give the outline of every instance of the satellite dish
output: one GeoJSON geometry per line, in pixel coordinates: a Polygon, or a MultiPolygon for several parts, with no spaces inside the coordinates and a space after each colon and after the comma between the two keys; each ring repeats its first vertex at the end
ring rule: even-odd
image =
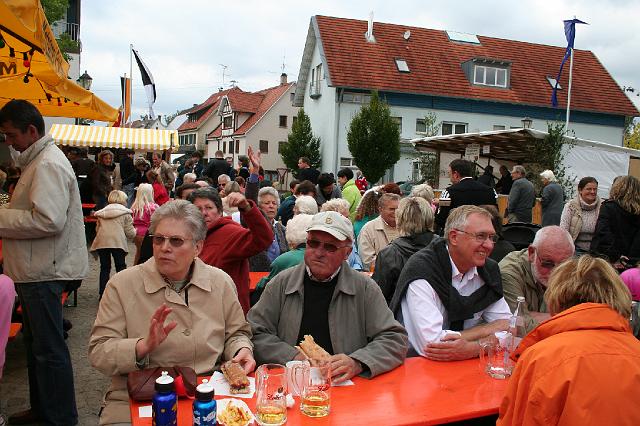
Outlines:
{"type": "Polygon", "coordinates": [[[410,30],[408,30],[404,32],[403,37],[405,40],[409,40],[409,39],[411,35],[411,34],[410,30]]]}

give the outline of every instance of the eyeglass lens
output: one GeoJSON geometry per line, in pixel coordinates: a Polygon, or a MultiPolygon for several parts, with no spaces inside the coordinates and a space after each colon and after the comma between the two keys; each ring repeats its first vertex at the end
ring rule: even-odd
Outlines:
{"type": "Polygon", "coordinates": [[[152,237],[152,241],[154,245],[163,245],[165,240],[168,240],[171,246],[176,248],[180,247],[184,244],[185,240],[179,237],[172,236],[172,237],[165,236],[161,235],[153,235],[152,237]]]}

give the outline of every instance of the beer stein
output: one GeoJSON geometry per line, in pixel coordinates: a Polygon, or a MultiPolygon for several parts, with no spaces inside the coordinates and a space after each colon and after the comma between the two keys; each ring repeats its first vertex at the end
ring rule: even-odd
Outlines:
{"type": "Polygon", "coordinates": [[[328,415],[330,411],[331,366],[330,361],[318,361],[316,366],[310,367],[304,364],[297,364],[292,366],[292,377],[297,380],[292,380],[293,389],[301,398],[300,409],[303,414],[310,417],[323,417],[328,415]]]}
{"type": "Polygon", "coordinates": [[[286,423],[287,419],[286,394],[287,390],[287,370],[285,366],[278,364],[264,364],[257,369],[255,374],[256,380],[256,413],[255,417],[258,424],[262,426],[269,425],[282,425],[286,423]]]}
{"type": "Polygon", "coordinates": [[[513,337],[511,333],[507,331],[495,332],[495,336],[480,341],[480,364],[488,375],[493,378],[502,379],[508,378],[512,373],[514,367],[514,363],[510,358],[513,348],[513,337]]]}
{"type": "Polygon", "coordinates": [[[301,396],[298,391],[298,390],[303,388],[305,381],[308,380],[310,366],[309,361],[305,360],[293,360],[286,363],[287,371],[287,381],[288,389],[289,393],[293,396],[301,396]],[[300,366],[301,368],[294,369],[294,366],[300,366]]]}

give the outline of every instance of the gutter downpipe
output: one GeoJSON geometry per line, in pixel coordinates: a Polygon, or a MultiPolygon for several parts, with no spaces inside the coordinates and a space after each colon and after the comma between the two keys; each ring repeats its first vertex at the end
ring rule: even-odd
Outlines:
{"type": "Polygon", "coordinates": [[[340,115],[341,95],[345,88],[341,88],[336,91],[337,95],[337,108],[336,112],[337,120],[336,118],[335,138],[336,142],[335,147],[335,152],[334,161],[336,177],[339,170],[339,135],[340,115]]]}

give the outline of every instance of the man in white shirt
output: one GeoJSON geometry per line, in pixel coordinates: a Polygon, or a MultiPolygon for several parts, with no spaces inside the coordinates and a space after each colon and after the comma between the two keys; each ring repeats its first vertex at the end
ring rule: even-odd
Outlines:
{"type": "Polygon", "coordinates": [[[413,353],[438,361],[462,360],[479,356],[478,340],[501,330],[506,330],[511,312],[503,296],[500,272],[497,263],[489,258],[496,236],[489,213],[481,207],[466,205],[452,210],[445,224],[445,238],[434,242],[411,257],[405,266],[398,281],[398,287],[389,306],[407,330],[413,353]]]}

